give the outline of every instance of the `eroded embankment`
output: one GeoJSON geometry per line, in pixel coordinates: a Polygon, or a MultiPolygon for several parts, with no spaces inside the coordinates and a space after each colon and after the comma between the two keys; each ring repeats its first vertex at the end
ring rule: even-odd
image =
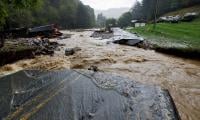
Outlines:
{"type": "Polygon", "coordinates": [[[196,61],[173,57],[174,56],[168,56],[154,52],[153,50],[146,50],[128,46],[123,46],[116,44],[107,44],[106,40],[102,40],[100,41],[90,37],[92,33],[91,31],[80,32],[76,32],[62,31],[65,33],[75,34],[71,38],[59,41],[62,44],[66,44],[66,46],[61,47],[60,51],[56,51],[54,57],[44,56],[36,57],[35,59],[31,59],[19,61],[16,63],[7,65],[0,68],[1,74],[7,74],[11,72],[29,68],[35,69],[55,69],[70,68],[87,69],[92,67],[90,66],[96,66],[100,71],[107,72],[111,72],[122,76],[126,76],[130,78],[146,84],[160,85],[161,86],[168,89],[173,98],[182,119],[185,120],[193,119],[194,120],[200,120],[200,113],[199,115],[200,108],[200,68],[200,62],[196,61]],[[64,56],[65,48],[72,48],[75,47],[80,47],[81,51],[76,52],[73,56],[64,56]]]}
{"type": "Polygon", "coordinates": [[[59,45],[58,43],[54,41],[50,41],[49,39],[29,38],[19,38],[17,39],[7,39],[5,42],[4,46],[1,48],[0,49],[0,66],[2,66],[6,64],[15,62],[18,60],[30,58],[34,58],[37,55],[53,55],[55,50],[57,49],[59,45]]]}
{"type": "Polygon", "coordinates": [[[18,60],[25,58],[32,58],[34,57],[33,52],[37,50],[38,49],[34,46],[30,46],[26,44],[21,41],[22,42],[17,42],[21,40],[19,40],[13,41],[15,40],[7,40],[5,43],[4,47],[0,48],[0,66],[10,63],[11,63],[18,60]]]}
{"type": "Polygon", "coordinates": [[[185,58],[192,59],[200,60],[200,50],[198,49],[188,48],[184,48],[168,47],[160,47],[156,46],[156,47],[151,48],[158,52],[166,54],[173,55],[179,57],[185,58]]]}

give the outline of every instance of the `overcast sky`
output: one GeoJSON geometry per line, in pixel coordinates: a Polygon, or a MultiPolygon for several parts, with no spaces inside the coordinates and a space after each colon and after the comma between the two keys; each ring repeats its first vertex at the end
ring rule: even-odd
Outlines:
{"type": "Polygon", "coordinates": [[[135,2],[137,0],[81,0],[84,4],[89,5],[93,8],[97,10],[105,10],[111,8],[116,8],[127,7],[131,8],[135,2]]]}

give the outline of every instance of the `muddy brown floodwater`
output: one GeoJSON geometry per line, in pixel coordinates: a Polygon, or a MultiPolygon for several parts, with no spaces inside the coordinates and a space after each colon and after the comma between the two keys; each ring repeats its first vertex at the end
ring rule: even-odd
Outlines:
{"type": "Polygon", "coordinates": [[[73,34],[71,38],[58,41],[67,45],[60,48],[60,51],[56,51],[55,55],[53,57],[47,56],[39,56],[33,59],[22,60],[12,64],[6,65],[0,68],[0,74],[3,75],[9,74],[23,69],[41,69],[54,70],[67,68],[76,69],[87,69],[93,66],[97,66],[100,71],[105,72],[111,72],[119,75],[126,76],[132,79],[140,82],[145,84],[149,84],[158,85],[169,90],[173,98],[178,109],[180,115],[183,120],[200,120],[200,61],[194,61],[165,55],[149,50],[140,49],[135,47],[124,46],[115,44],[107,44],[106,40],[101,40],[95,39],[90,37],[93,31],[74,32],[76,31],[62,31],[65,33],[73,34]],[[83,50],[77,52],[73,55],[68,57],[64,55],[65,48],[72,48],[75,47],[79,47],[83,50]]]}

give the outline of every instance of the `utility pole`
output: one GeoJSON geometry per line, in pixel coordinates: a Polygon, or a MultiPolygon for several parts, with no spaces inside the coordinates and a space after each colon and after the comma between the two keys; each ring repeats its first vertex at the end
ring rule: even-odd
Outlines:
{"type": "Polygon", "coordinates": [[[157,19],[158,7],[158,0],[155,0],[155,4],[154,13],[154,31],[156,28],[157,19]]]}

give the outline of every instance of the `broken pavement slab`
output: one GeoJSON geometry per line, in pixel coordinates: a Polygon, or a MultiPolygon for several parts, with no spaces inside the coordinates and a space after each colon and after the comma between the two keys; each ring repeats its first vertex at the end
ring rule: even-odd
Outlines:
{"type": "Polygon", "coordinates": [[[118,39],[116,38],[121,39],[138,39],[142,41],[145,40],[143,38],[138,36],[135,34],[131,33],[119,28],[112,28],[112,29],[114,33],[115,39],[118,39]]]}
{"type": "Polygon", "coordinates": [[[174,120],[179,119],[179,116],[168,92],[160,88],[160,87],[144,85],[129,79],[110,74],[81,70],[46,71],[28,70],[24,70],[11,75],[0,78],[0,83],[1,87],[0,94],[0,118],[9,120],[24,119],[36,120],[40,119],[59,120],[67,119],[74,120],[78,119],[109,120],[121,120],[125,119],[132,120],[139,119],[144,120],[148,119],[153,120],[174,120]]]}
{"type": "Polygon", "coordinates": [[[100,37],[102,39],[107,39],[110,41],[107,43],[112,42],[118,44],[133,46],[135,46],[139,43],[141,43],[145,40],[143,38],[138,36],[135,34],[130,33],[122,29],[115,27],[117,28],[112,28],[113,33],[112,31],[112,33],[108,33],[100,31],[100,32],[95,31],[91,36],[91,37],[98,38],[100,37]]]}
{"type": "Polygon", "coordinates": [[[91,37],[96,38],[101,38],[101,40],[105,39],[109,39],[115,36],[114,35],[111,31],[111,33],[106,31],[94,31],[94,32],[91,36],[91,37]]]}

